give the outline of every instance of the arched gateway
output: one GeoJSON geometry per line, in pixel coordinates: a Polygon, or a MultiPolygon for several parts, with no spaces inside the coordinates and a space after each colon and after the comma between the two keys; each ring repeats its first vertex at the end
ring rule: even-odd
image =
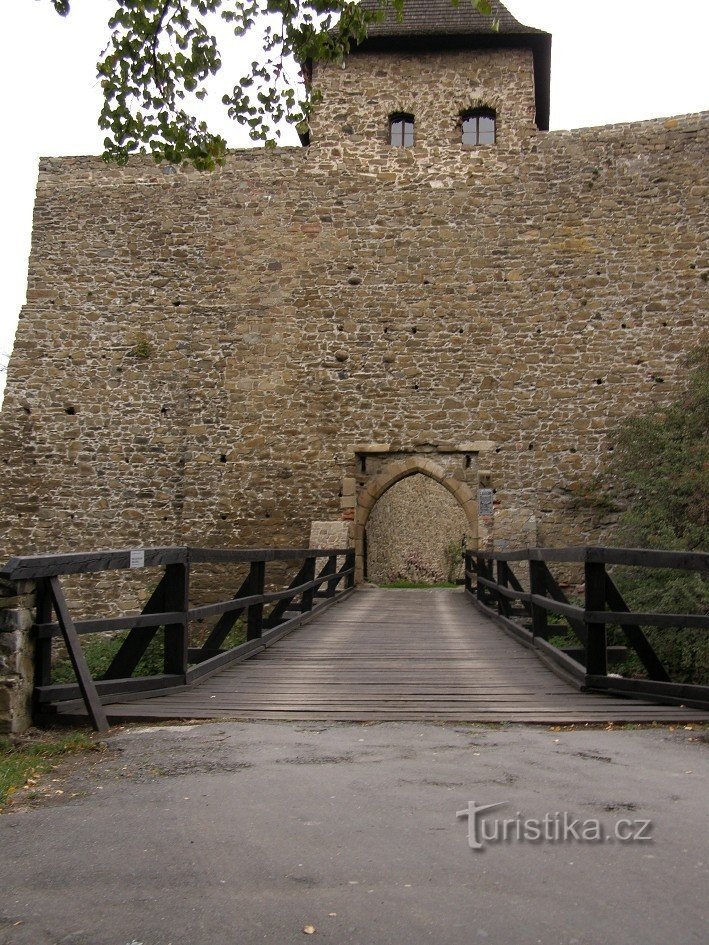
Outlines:
{"type": "Polygon", "coordinates": [[[363,579],[365,570],[365,538],[367,521],[376,503],[388,489],[404,478],[418,474],[426,476],[437,482],[452,494],[463,510],[468,524],[471,540],[476,544],[478,536],[477,492],[465,479],[466,469],[460,464],[444,466],[427,457],[414,455],[396,459],[384,464],[366,480],[358,492],[355,512],[354,539],[356,558],[356,577],[359,582],[363,579]]]}

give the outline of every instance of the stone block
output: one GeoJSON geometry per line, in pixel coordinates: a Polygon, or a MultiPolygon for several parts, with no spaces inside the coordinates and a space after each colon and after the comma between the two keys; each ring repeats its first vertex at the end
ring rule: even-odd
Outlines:
{"type": "Polygon", "coordinates": [[[390,445],[387,443],[381,443],[371,442],[356,445],[352,448],[354,453],[363,454],[381,454],[390,452],[390,445]]]}
{"type": "Polygon", "coordinates": [[[345,477],[342,482],[342,496],[353,496],[356,494],[357,480],[353,477],[345,477]]]}

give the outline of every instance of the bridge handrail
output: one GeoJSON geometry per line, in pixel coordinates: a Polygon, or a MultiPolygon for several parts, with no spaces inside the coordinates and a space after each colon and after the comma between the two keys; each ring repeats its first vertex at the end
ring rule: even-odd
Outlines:
{"type": "Polygon", "coordinates": [[[474,555],[485,560],[513,562],[518,561],[535,561],[569,563],[598,563],[644,567],[689,570],[709,572],[709,553],[694,551],[690,552],[599,546],[573,546],[561,548],[533,548],[510,551],[476,551],[474,555]]]}
{"type": "Polygon", "coordinates": [[[131,569],[131,554],[142,551],[144,558],[143,567],[159,567],[176,563],[243,563],[257,561],[284,561],[295,560],[309,556],[318,558],[333,555],[342,556],[350,552],[349,548],[327,549],[283,548],[271,549],[244,548],[234,549],[216,549],[186,546],[145,547],[137,546],[132,548],[86,552],[45,554],[12,557],[0,570],[0,577],[9,580],[20,580],[72,574],[92,573],[110,570],[131,569]]]}
{"type": "Polygon", "coordinates": [[[674,683],[641,627],[709,629],[709,615],[632,612],[607,569],[608,565],[687,570],[709,573],[709,553],[585,546],[566,548],[532,548],[509,551],[466,551],[465,556],[465,584],[467,592],[482,610],[494,616],[523,642],[536,648],[559,671],[584,688],[709,709],[709,686],[674,683]],[[609,659],[620,656],[621,648],[608,646],[608,625],[619,626],[627,646],[635,651],[647,675],[647,679],[625,678],[608,672],[609,659]],[[547,566],[551,562],[565,564],[582,564],[584,571],[584,604],[580,606],[571,602],[547,566]],[[578,639],[580,648],[559,648],[550,643],[551,631],[547,616],[551,613],[565,618],[568,627],[559,628],[556,632],[572,631],[578,639]],[[527,562],[528,572],[521,580],[510,565],[527,562]],[[521,605],[522,611],[513,612],[513,603],[521,605]]]}
{"type": "Polygon", "coordinates": [[[233,661],[244,659],[276,641],[335,599],[351,592],[354,587],[355,549],[261,548],[218,549],[183,546],[171,546],[12,557],[0,571],[0,576],[9,587],[27,593],[26,583],[32,582],[37,614],[30,634],[35,642],[35,703],[39,707],[60,703],[67,705],[81,698],[95,727],[102,732],[109,728],[102,703],[116,697],[189,686],[233,661]],[[140,613],[74,621],[60,580],[64,576],[138,569],[156,569],[164,571],[140,613]],[[191,607],[190,602],[190,570],[194,564],[249,564],[248,574],[234,594],[227,599],[191,607]],[[124,631],[129,631],[100,681],[92,678],[80,642],[80,635],[124,631]],[[138,678],[133,675],[153,638],[161,629],[164,633],[164,673],[138,678]],[[62,636],[78,683],[52,684],[52,638],[62,636]],[[287,588],[266,590],[266,564],[274,562],[301,564],[287,588]],[[189,647],[189,621],[219,618],[199,647],[189,647]],[[245,642],[222,649],[240,616],[245,613],[245,642]],[[324,557],[325,563],[316,574],[316,562],[324,557]],[[316,606],[315,595],[326,598],[316,606]]]}

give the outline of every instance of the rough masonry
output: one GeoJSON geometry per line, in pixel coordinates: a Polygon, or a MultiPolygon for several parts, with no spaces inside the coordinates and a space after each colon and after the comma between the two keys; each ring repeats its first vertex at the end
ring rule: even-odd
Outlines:
{"type": "Polygon", "coordinates": [[[420,472],[445,487],[463,509],[473,540],[506,542],[560,544],[594,540],[593,528],[573,506],[574,490],[600,467],[610,431],[625,415],[671,399],[683,377],[683,357],[700,339],[707,296],[707,115],[697,115],[547,134],[536,126],[533,51],[525,47],[409,48],[393,40],[389,48],[356,51],[343,65],[316,69],[313,81],[324,97],[312,122],[310,147],[236,151],[213,176],[136,159],[123,169],[107,166],[97,157],[43,159],[38,184],[27,303],[21,315],[0,428],[3,467],[0,524],[4,553],[160,544],[243,545],[307,545],[313,522],[347,522],[362,558],[368,513],[393,480],[420,472]],[[463,147],[460,136],[461,113],[484,104],[497,112],[497,141],[493,146],[463,147]],[[394,149],[388,142],[388,116],[401,110],[416,116],[415,147],[394,149]],[[481,481],[495,490],[495,515],[479,528],[475,501],[481,481]]]}

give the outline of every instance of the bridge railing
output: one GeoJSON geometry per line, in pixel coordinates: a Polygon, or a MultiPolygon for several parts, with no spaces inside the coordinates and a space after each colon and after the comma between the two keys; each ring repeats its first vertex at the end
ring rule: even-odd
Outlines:
{"type": "Polygon", "coordinates": [[[673,682],[642,627],[652,627],[671,632],[679,627],[709,631],[709,615],[631,611],[608,569],[613,566],[691,571],[709,576],[709,553],[681,552],[603,547],[574,547],[559,549],[539,548],[505,552],[468,551],[465,555],[465,584],[467,592],[484,612],[495,616],[502,625],[524,643],[535,648],[549,665],[581,688],[699,708],[709,709],[709,686],[673,682]],[[549,564],[581,566],[583,570],[583,605],[571,602],[550,569],[549,564]],[[609,671],[609,664],[623,659],[629,649],[634,651],[644,670],[645,678],[622,677],[609,671]],[[561,647],[551,644],[550,637],[569,630],[578,641],[575,647],[561,647]],[[611,626],[620,628],[625,646],[609,646],[609,630],[611,626]],[[562,618],[565,625],[550,624],[550,614],[562,618]]]}
{"type": "MultiPolygon", "coordinates": [[[[0,579],[21,588],[27,596],[28,582],[34,594],[35,615],[30,634],[35,640],[34,704],[38,712],[82,702],[98,731],[108,730],[103,704],[119,697],[123,700],[188,687],[234,661],[242,660],[266,647],[354,588],[354,549],[236,549],[222,550],[186,547],[159,547],[95,552],[14,557],[0,571],[0,579]],[[72,575],[87,575],[136,569],[158,569],[159,577],[141,611],[87,619],[73,619],[62,578],[72,575]],[[248,572],[234,593],[220,601],[198,605],[190,604],[190,577],[194,567],[236,565],[248,572]],[[83,634],[105,634],[115,636],[122,631],[128,631],[99,680],[92,677],[80,640],[83,634]],[[76,678],[75,684],[52,683],[52,640],[61,636],[76,678]],[[134,676],[151,643],[160,634],[163,638],[163,673],[134,676]],[[281,573],[294,563],[298,569],[286,587],[274,590],[267,587],[267,564],[277,562],[281,573]],[[212,623],[198,646],[190,647],[190,621],[212,623]],[[243,642],[227,643],[239,620],[243,642]]],[[[96,595],[103,609],[113,606],[101,598],[100,588],[96,595]]]]}

